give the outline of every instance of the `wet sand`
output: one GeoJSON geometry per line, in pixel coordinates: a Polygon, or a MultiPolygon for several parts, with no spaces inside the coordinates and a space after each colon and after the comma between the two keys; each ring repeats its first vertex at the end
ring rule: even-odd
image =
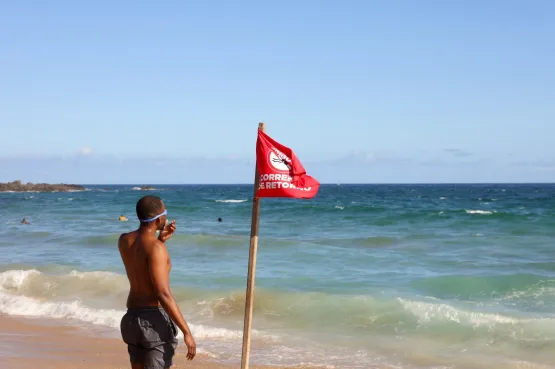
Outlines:
{"type": "MultiPolygon", "coordinates": [[[[15,318],[0,314],[0,368],[5,369],[19,368],[24,369],[34,369],[38,368],[47,369],[91,368],[100,369],[111,369],[130,368],[126,345],[118,339],[99,336],[98,332],[89,334],[85,328],[61,326],[56,322],[23,318],[15,318]]],[[[172,368],[209,369],[224,369],[239,368],[241,363],[225,364],[212,363],[209,357],[201,353],[192,361],[187,361],[185,357],[185,344],[180,340],[177,354],[172,368]]],[[[250,367],[260,369],[269,369],[266,367],[250,367]]],[[[270,367],[274,369],[279,367],[270,367]]]]}

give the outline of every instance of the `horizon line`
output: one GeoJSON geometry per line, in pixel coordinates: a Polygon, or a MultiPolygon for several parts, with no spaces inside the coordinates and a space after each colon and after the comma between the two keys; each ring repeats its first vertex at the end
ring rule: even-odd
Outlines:
{"type": "MultiPolygon", "coordinates": [[[[473,182],[467,181],[469,182],[343,182],[320,182],[320,185],[328,186],[331,185],[339,186],[348,185],[524,185],[537,184],[542,185],[551,184],[555,184],[555,180],[551,182],[545,181],[515,182],[511,181],[493,182],[473,182]]],[[[174,186],[213,185],[228,185],[251,186],[255,183],[234,182],[226,183],[209,182],[185,183],[157,183],[151,182],[119,183],[88,183],[66,182],[59,182],[25,181],[21,180],[21,184],[24,185],[28,183],[36,184],[59,185],[101,186],[156,186],[174,186]]],[[[19,180],[16,180],[4,182],[0,181],[0,184],[6,184],[15,182],[19,180]]]]}
{"type": "MultiPolygon", "coordinates": [[[[343,183],[339,182],[323,182],[319,184],[327,186],[332,185],[338,186],[349,185],[524,185],[524,184],[528,185],[539,184],[543,185],[550,184],[555,184],[555,182],[347,182],[343,183]]],[[[230,185],[249,186],[253,186],[253,183],[199,183],[153,183],[144,182],[140,183],[99,183],[95,184],[91,183],[83,183],[77,185],[88,186],[137,186],[182,186],[205,185],[205,186],[212,185],[230,185]]],[[[75,183],[58,183],[61,184],[77,184],[75,183]]]]}

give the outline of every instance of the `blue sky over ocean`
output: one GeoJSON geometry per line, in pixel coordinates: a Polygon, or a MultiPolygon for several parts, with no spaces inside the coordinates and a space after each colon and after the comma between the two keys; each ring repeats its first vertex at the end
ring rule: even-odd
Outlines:
{"type": "Polygon", "coordinates": [[[90,183],[252,183],[257,122],[266,121],[270,136],[294,149],[310,173],[323,182],[553,182],[555,178],[555,37],[555,3],[548,1],[292,1],[270,2],[241,1],[93,2],[55,1],[21,1],[0,3],[0,181],[11,180],[90,183]]]}

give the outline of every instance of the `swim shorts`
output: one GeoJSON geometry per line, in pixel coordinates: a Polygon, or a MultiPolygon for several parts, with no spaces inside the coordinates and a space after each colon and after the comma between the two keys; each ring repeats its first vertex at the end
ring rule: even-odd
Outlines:
{"type": "Polygon", "coordinates": [[[123,340],[128,346],[128,352],[130,356],[130,360],[132,364],[144,364],[144,369],[167,369],[172,365],[172,361],[177,345],[177,328],[175,324],[163,309],[158,307],[147,307],[143,308],[134,308],[128,309],[127,313],[122,317],[120,327],[123,340]]]}

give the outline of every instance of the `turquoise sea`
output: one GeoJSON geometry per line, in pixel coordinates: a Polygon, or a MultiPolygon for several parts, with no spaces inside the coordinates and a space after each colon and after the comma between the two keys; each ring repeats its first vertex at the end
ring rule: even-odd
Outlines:
{"type": "MultiPolygon", "coordinates": [[[[323,185],[313,200],[262,199],[253,342],[251,362],[259,364],[320,366],[331,368],[548,368],[555,368],[555,185],[323,185]]],[[[168,245],[173,264],[171,283],[173,293],[193,331],[200,351],[219,362],[240,362],[252,198],[252,185],[205,185],[155,186],[155,191],[139,191],[134,185],[120,186],[86,186],[88,191],[67,193],[0,193],[0,313],[31,317],[54,318],[62,324],[85,325],[97,333],[119,335],[119,321],[124,312],[128,286],[116,245],[119,234],[135,229],[134,204],[144,193],[162,196],[171,218],[177,221],[178,231],[168,245]],[[129,222],[118,222],[121,213],[129,218],[129,222]],[[24,215],[31,225],[19,224],[24,215]]]]}

